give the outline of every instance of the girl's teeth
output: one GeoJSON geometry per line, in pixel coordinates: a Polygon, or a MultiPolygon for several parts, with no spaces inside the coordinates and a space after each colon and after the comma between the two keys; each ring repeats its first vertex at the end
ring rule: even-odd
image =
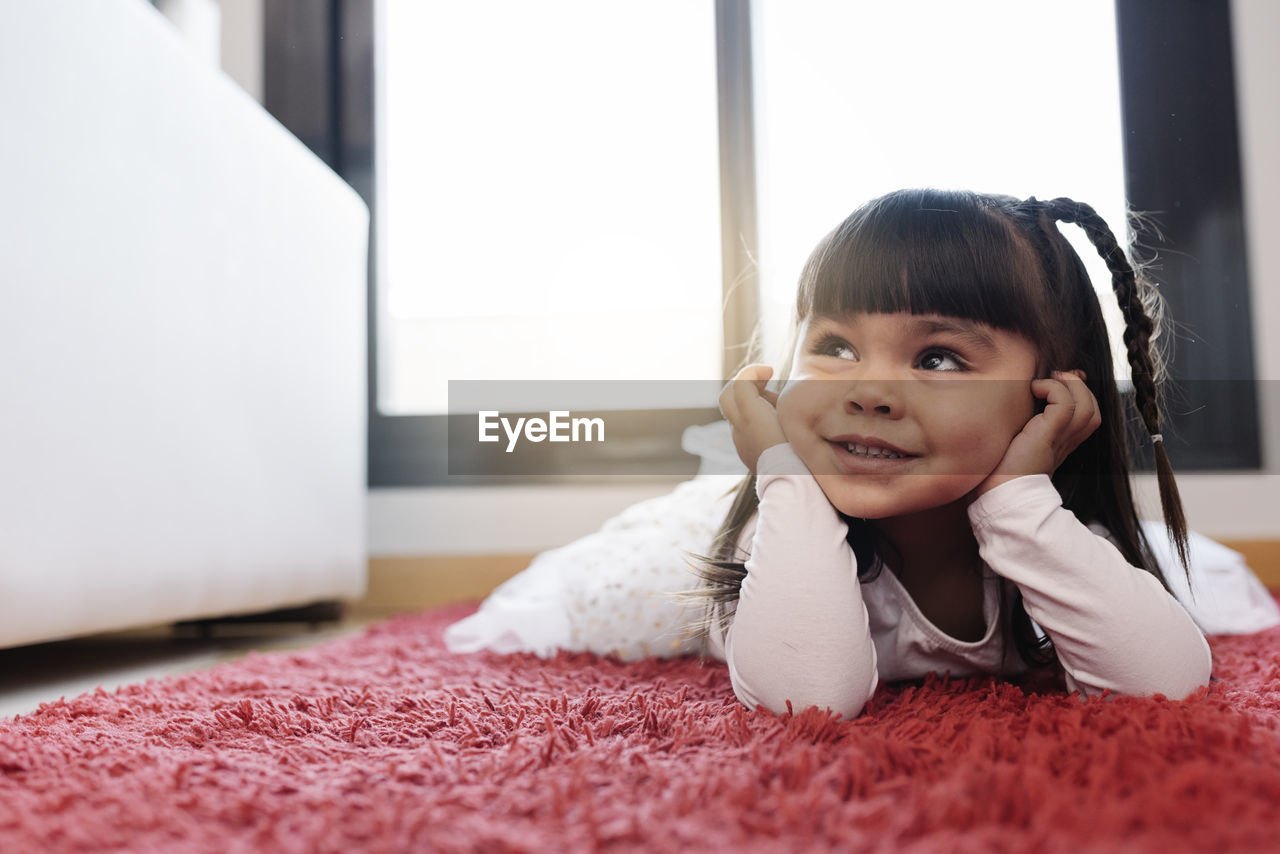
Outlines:
{"type": "Polygon", "coordinates": [[[856,455],[874,458],[888,458],[892,459],[901,458],[900,454],[880,448],[871,448],[865,445],[853,444],[849,444],[845,447],[852,453],[856,455]]]}

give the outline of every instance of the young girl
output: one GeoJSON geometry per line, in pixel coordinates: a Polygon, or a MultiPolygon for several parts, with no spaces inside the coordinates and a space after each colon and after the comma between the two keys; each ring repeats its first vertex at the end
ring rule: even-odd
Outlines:
{"type": "MultiPolygon", "coordinates": [[[[1079,224],[1108,263],[1123,316],[1135,407],[1155,452],[1165,520],[1182,565],[1187,566],[1187,532],[1161,439],[1149,288],[1137,278],[1107,225],[1087,206],[1064,199],[1042,202],[960,192],[900,191],[861,207],[819,244],[803,270],[797,300],[797,343],[780,393],[769,390],[770,367],[747,366],[719,399],[738,454],[751,473],[729,497],[722,478],[701,477],[623,514],[592,536],[543,555],[445,635],[454,651],[583,649],[630,658],[701,650],[727,661],[734,691],[746,705],[780,711],[818,705],[853,718],[881,681],[917,678],[931,672],[1016,674],[1036,665],[1057,664],[1070,690],[1184,697],[1209,682],[1210,653],[1202,632],[1174,596],[1136,515],[1129,484],[1125,405],[1118,393],[1099,302],[1079,259],[1055,223],[1079,224]],[[708,610],[707,620],[676,606],[679,591],[708,610]],[[686,554],[708,555],[688,572],[686,554]]],[[[1274,605],[1251,576],[1247,594],[1271,609],[1248,617],[1274,622],[1274,605]]]]}
{"type": "Polygon", "coordinates": [[[848,717],[858,714],[880,680],[914,678],[929,672],[1010,673],[1057,660],[1070,690],[1184,697],[1209,682],[1211,660],[1203,634],[1171,594],[1139,525],[1129,485],[1123,409],[1099,303],[1083,266],[1055,223],[1078,223],[1107,261],[1123,316],[1135,407],[1154,446],[1165,521],[1185,565],[1186,529],[1160,431],[1152,321],[1144,308],[1142,286],[1106,224],[1087,206],[1063,198],[1045,202],[954,192],[902,191],[874,201],[847,218],[812,254],[802,276],[797,301],[798,335],[789,378],[780,395],[766,390],[770,368],[748,365],[720,397],[739,455],[756,476],[743,486],[716,542],[707,576],[719,615],[711,627],[713,644],[728,662],[735,693],[750,707],[825,706],[848,717]]]}

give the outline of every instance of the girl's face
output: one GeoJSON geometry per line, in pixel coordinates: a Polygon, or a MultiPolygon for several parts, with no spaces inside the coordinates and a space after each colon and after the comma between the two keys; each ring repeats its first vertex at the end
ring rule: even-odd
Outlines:
{"type": "Polygon", "coordinates": [[[858,313],[844,318],[812,317],[802,326],[790,379],[780,395],[777,410],[782,432],[812,473],[833,505],[848,516],[884,520],[935,508],[961,500],[997,467],[1013,439],[1036,412],[1029,382],[1036,377],[1037,351],[1030,341],[1019,335],[972,321],[936,315],[858,313]]]}

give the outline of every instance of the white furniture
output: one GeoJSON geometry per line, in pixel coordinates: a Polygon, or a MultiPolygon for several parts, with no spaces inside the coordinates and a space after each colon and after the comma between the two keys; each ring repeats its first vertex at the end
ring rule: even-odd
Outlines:
{"type": "Polygon", "coordinates": [[[0,647],[160,622],[251,612],[361,595],[365,582],[365,293],[368,213],[358,196],[230,80],[196,56],[165,18],[143,0],[43,0],[0,8],[0,160],[6,172],[0,197],[0,647]]]}

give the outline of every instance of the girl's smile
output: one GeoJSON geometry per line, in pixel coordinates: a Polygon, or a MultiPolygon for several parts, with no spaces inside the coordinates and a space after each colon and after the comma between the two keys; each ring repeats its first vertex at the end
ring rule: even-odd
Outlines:
{"type": "Polygon", "coordinates": [[[1012,440],[1036,412],[1029,383],[1036,377],[1038,357],[1035,347],[1023,336],[975,322],[936,315],[862,313],[843,318],[814,318],[804,324],[794,357],[792,377],[778,399],[777,412],[782,431],[835,506],[846,515],[872,519],[885,519],[933,509],[961,500],[997,468],[1012,440]]]}
{"type": "Polygon", "coordinates": [[[919,455],[905,451],[879,438],[856,435],[846,435],[827,440],[832,445],[837,465],[851,474],[866,473],[884,473],[898,471],[919,455]]]}

